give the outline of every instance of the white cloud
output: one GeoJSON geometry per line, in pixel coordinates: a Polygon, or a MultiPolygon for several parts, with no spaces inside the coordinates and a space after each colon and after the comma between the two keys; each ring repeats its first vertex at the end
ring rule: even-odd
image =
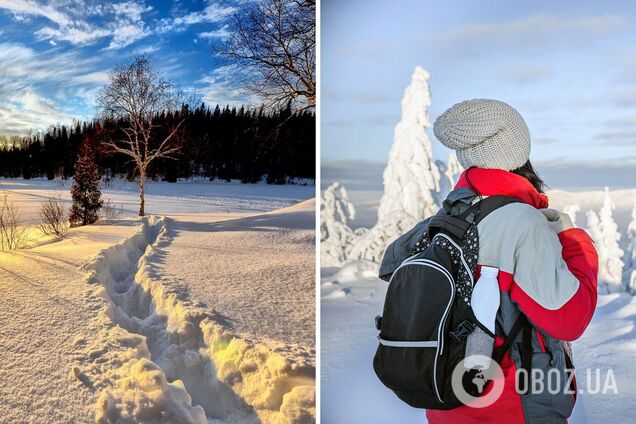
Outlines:
{"type": "Polygon", "coordinates": [[[198,36],[200,38],[210,39],[227,38],[229,35],[228,29],[228,25],[224,25],[223,27],[217,30],[204,32],[199,33],[198,36]]]}
{"type": "Polygon", "coordinates": [[[196,90],[200,94],[203,101],[211,105],[217,104],[224,105],[228,104],[232,105],[251,104],[256,104],[260,103],[260,99],[252,95],[246,93],[237,80],[236,76],[240,71],[236,65],[229,65],[219,67],[196,82],[198,86],[196,90]]]}
{"type": "Polygon", "coordinates": [[[47,40],[55,42],[59,41],[65,41],[75,45],[84,45],[91,44],[100,39],[111,35],[113,33],[107,29],[95,28],[86,23],[80,23],[73,26],[65,26],[58,29],[50,27],[43,27],[35,32],[36,37],[40,40],[47,40]]]}
{"type": "Polygon", "coordinates": [[[146,5],[144,1],[136,1],[130,0],[122,2],[88,6],[83,1],[75,2],[57,2],[45,3],[28,0],[0,0],[0,9],[4,9],[13,13],[14,19],[19,20],[25,17],[34,16],[46,18],[49,22],[34,31],[37,39],[41,41],[47,40],[52,46],[61,41],[70,43],[74,45],[90,45],[102,39],[112,37],[108,48],[113,49],[125,47],[151,34],[145,27],[142,15],[152,10],[152,7],[146,5]],[[91,16],[105,17],[102,23],[92,23],[87,20],[91,16]]]}
{"type": "Polygon", "coordinates": [[[5,9],[11,11],[17,17],[24,15],[42,16],[53,22],[57,23],[59,25],[68,25],[71,21],[69,17],[64,13],[49,5],[37,3],[33,1],[23,0],[0,0],[0,9],[5,9]]]}
{"type": "Polygon", "coordinates": [[[77,52],[60,52],[55,49],[49,51],[37,52],[26,46],[15,43],[0,43],[0,129],[0,135],[25,135],[31,130],[40,130],[57,123],[71,123],[74,119],[89,118],[77,112],[81,105],[90,105],[97,89],[102,86],[107,77],[106,73],[98,69],[98,57],[83,58],[77,56],[77,52]],[[55,97],[50,94],[50,88],[58,86],[60,91],[55,97]]]}
{"type": "Polygon", "coordinates": [[[128,20],[136,22],[142,20],[142,14],[150,11],[153,9],[151,6],[147,6],[143,3],[139,3],[132,1],[125,1],[127,2],[118,3],[111,5],[112,9],[115,15],[126,16],[128,20]]]}
{"type": "MultiPolygon", "coordinates": [[[[218,4],[209,2],[203,10],[191,12],[184,15],[161,19],[156,28],[156,33],[164,33],[172,31],[178,31],[182,30],[186,27],[192,25],[206,23],[217,23],[222,22],[228,18],[236,12],[237,8],[230,6],[222,6],[218,4]]],[[[217,31],[223,31],[225,27],[217,31]]],[[[215,31],[212,31],[208,34],[211,34],[215,31]]]]}
{"type": "Polygon", "coordinates": [[[139,22],[118,27],[107,49],[118,49],[129,45],[148,36],[149,32],[145,30],[143,22],[139,22]]]}
{"type": "Polygon", "coordinates": [[[215,3],[210,3],[201,11],[191,12],[184,16],[174,18],[173,21],[174,25],[178,26],[183,25],[191,25],[205,22],[212,23],[221,22],[236,12],[237,8],[229,6],[222,6],[215,3]]]}

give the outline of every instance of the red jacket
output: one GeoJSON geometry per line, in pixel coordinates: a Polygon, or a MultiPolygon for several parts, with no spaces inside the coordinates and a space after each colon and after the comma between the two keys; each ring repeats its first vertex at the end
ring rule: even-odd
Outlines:
{"type": "MultiPolygon", "coordinates": [[[[548,198],[536,190],[525,178],[503,170],[472,168],[469,175],[470,182],[483,196],[504,195],[519,199],[524,203],[508,205],[492,213],[479,224],[480,251],[479,265],[495,266],[500,269],[498,280],[501,293],[512,301],[537,329],[538,341],[542,342],[541,332],[556,339],[572,341],[580,337],[592,318],[596,306],[597,292],[598,257],[592,241],[585,231],[575,228],[556,234],[538,209],[548,207],[548,198]]],[[[515,364],[507,354],[500,364],[504,372],[505,384],[503,394],[496,402],[486,408],[474,408],[463,406],[447,411],[427,411],[428,423],[525,423],[520,395],[515,390],[515,364]]],[[[469,187],[465,171],[455,188],[469,187]]],[[[503,339],[497,338],[496,344],[501,344],[503,339]]]]}

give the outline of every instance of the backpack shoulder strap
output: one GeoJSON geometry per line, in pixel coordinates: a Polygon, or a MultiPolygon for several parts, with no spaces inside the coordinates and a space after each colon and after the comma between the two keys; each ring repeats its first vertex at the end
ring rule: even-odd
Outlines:
{"type": "Polygon", "coordinates": [[[500,195],[495,195],[487,197],[473,205],[461,214],[461,218],[471,223],[477,224],[492,212],[506,205],[513,203],[521,203],[520,200],[512,197],[500,195]]]}
{"type": "Polygon", "coordinates": [[[495,210],[510,203],[522,202],[520,200],[510,197],[497,195],[485,198],[472,205],[458,215],[453,215],[446,213],[443,208],[438,214],[432,216],[428,226],[428,234],[431,237],[439,231],[444,230],[453,235],[459,239],[463,239],[470,226],[478,224],[482,219],[495,210]]]}
{"type": "MultiPolygon", "coordinates": [[[[519,375],[521,379],[525,379],[529,378],[532,368],[532,341],[531,339],[533,327],[525,315],[521,312],[507,336],[505,338],[503,344],[495,348],[492,355],[493,360],[500,364],[505,354],[510,348],[516,339],[519,333],[522,332],[522,337],[520,350],[521,362],[521,369],[524,369],[526,372],[519,375]]],[[[527,380],[519,382],[519,387],[523,387],[526,392],[529,387],[528,381],[527,380]]]]}

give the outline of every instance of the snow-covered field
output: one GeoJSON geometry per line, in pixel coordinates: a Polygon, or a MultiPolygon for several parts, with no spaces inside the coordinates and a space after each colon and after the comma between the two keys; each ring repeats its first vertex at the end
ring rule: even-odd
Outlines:
{"type": "MultiPolygon", "coordinates": [[[[267,211],[286,207],[296,201],[314,197],[314,185],[271,185],[263,183],[255,184],[241,184],[237,182],[225,182],[189,181],[174,183],[148,181],[146,185],[146,215],[155,215],[206,214],[210,213],[239,212],[251,213],[267,211]]],[[[10,191],[13,199],[25,216],[27,222],[36,223],[40,203],[50,197],[57,197],[58,195],[70,205],[70,191],[72,180],[55,180],[37,179],[29,180],[0,178],[0,191],[5,190],[10,191]]],[[[136,215],[139,207],[138,184],[115,178],[107,187],[102,187],[103,201],[110,200],[113,206],[120,208],[124,214],[136,215]]]]}
{"type": "MultiPolygon", "coordinates": [[[[148,218],[136,219],[136,185],[116,181],[103,195],[124,208],[122,216],[94,225],[70,230],[65,238],[36,243],[37,247],[0,254],[0,422],[19,423],[165,423],[313,423],[315,370],[313,277],[314,255],[314,202],[314,186],[278,186],[217,183],[150,183],[146,203],[148,218]],[[287,269],[276,261],[276,252],[293,259],[287,269]],[[256,265],[271,266],[259,274],[256,265]]],[[[58,192],[67,199],[70,182],[0,180],[0,188],[22,209],[27,225],[36,223],[39,203],[58,192]]]]}

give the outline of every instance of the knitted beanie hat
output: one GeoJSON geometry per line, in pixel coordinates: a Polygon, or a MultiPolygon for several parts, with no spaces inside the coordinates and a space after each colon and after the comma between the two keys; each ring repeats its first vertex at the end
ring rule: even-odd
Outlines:
{"type": "Polygon", "coordinates": [[[485,99],[473,99],[456,104],[439,116],[434,124],[434,134],[442,144],[451,149],[456,150],[458,160],[465,169],[474,166],[482,168],[488,168],[501,169],[510,171],[520,167],[528,161],[530,153],[530,134],[524,119],[514,108],[501,101],[485,99]]]}

